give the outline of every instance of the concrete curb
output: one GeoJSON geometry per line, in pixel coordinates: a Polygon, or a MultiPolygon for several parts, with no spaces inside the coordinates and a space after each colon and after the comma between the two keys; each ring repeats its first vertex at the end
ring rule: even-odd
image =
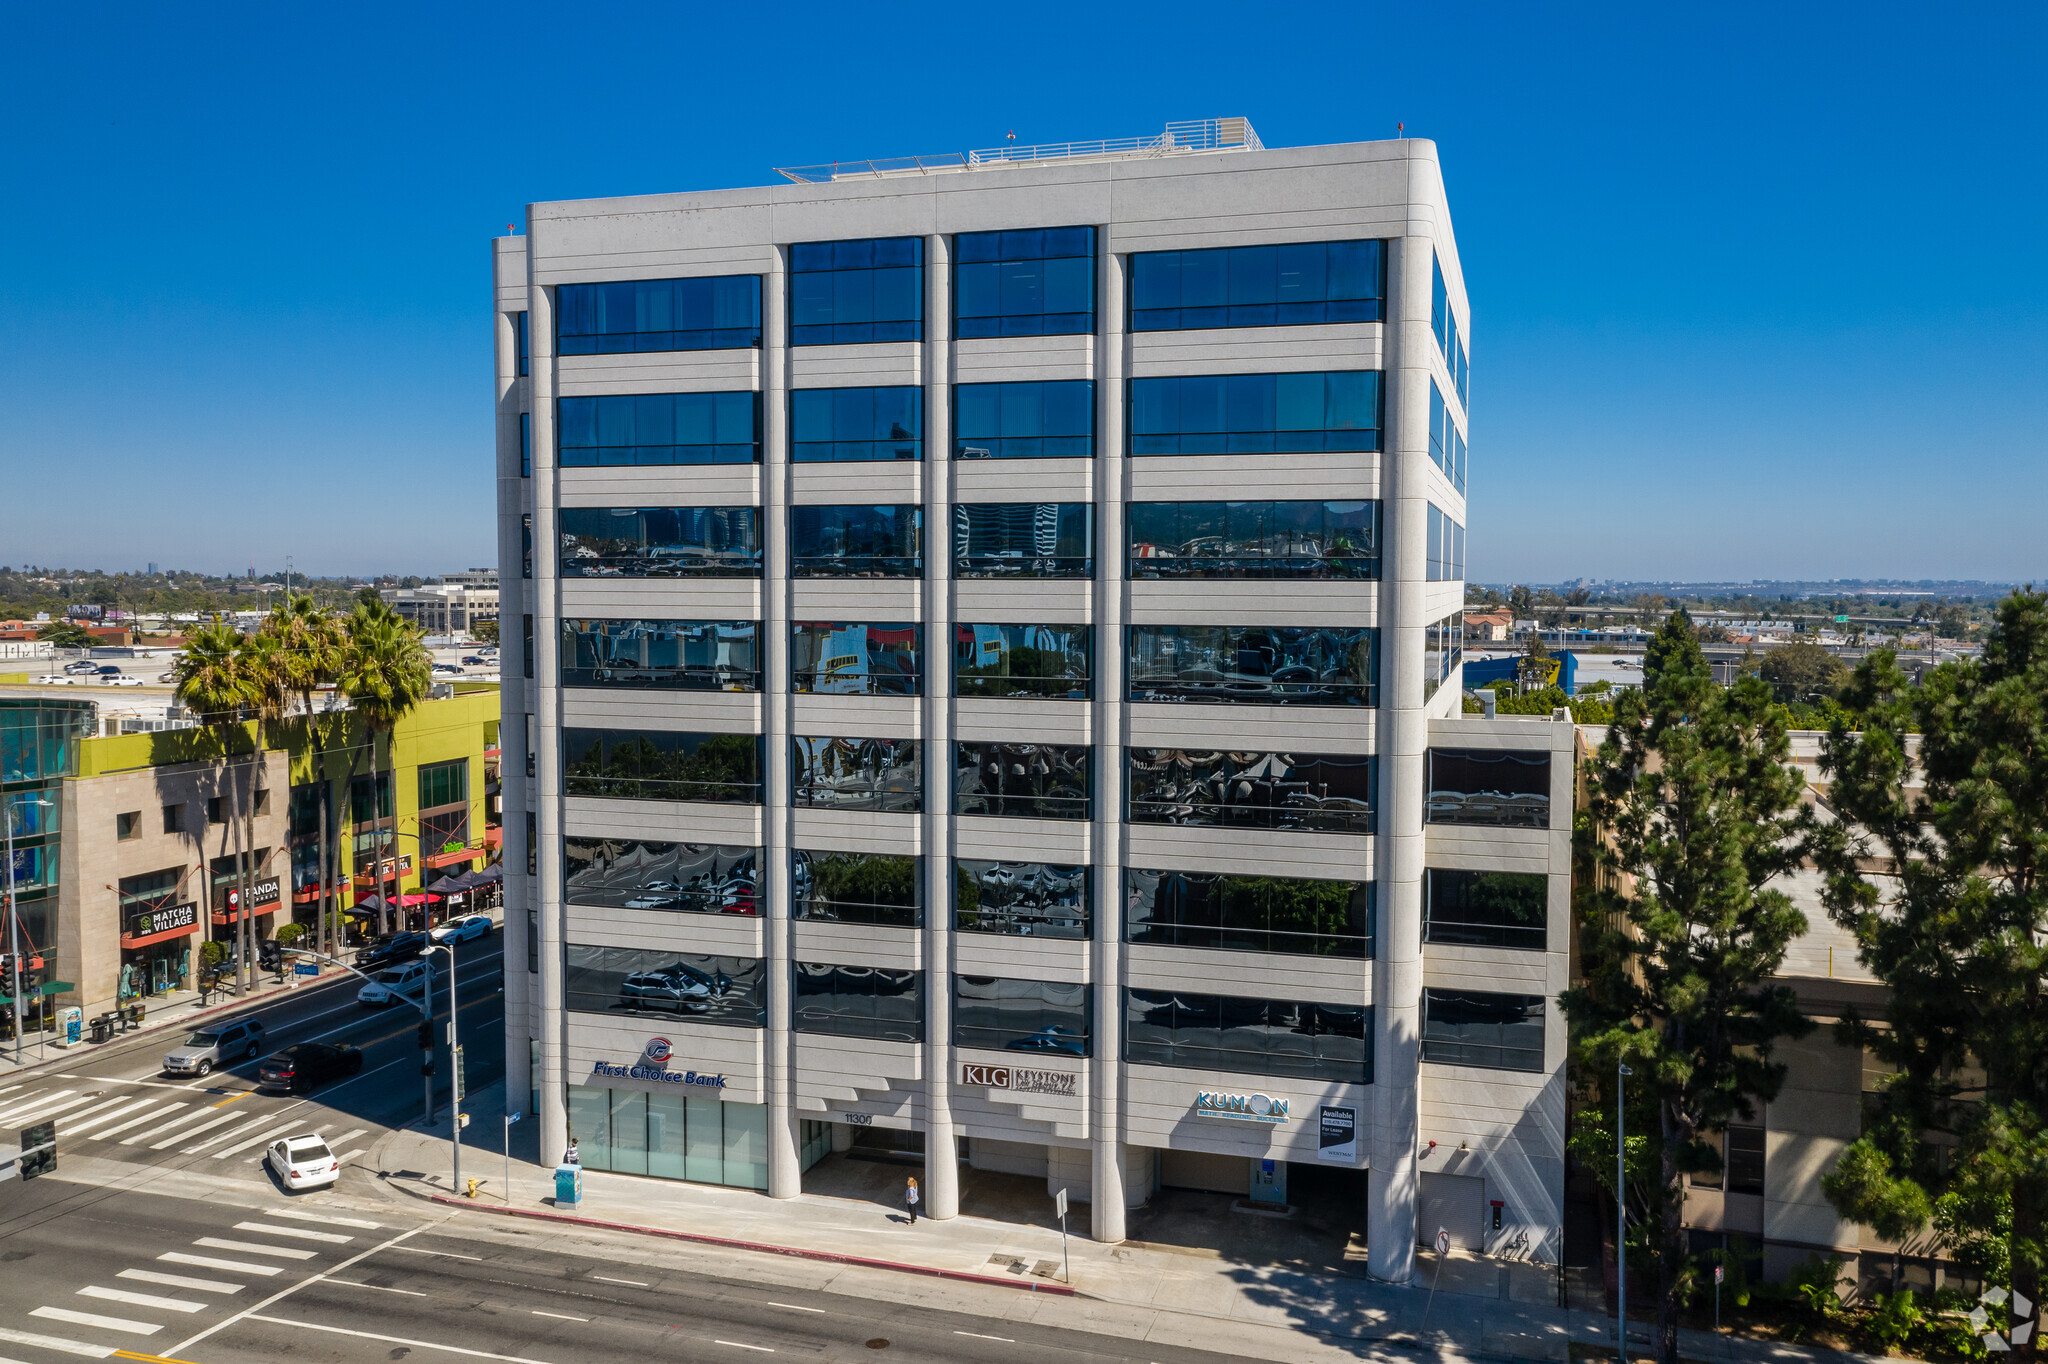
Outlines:
{"type": "Polygon", "coordinates": [[[1009,1279],[812,1249],[769,1244],[528,1209],[496,1207],[438,1193],[418,1193],[417,1197],[459,1210],[518,1217],[600,1229],[654,1236],[725,1248],[829,1262],[1066,1297],[1076,1297],[1076,1290],[1070,1286],[1009,1279]]]}

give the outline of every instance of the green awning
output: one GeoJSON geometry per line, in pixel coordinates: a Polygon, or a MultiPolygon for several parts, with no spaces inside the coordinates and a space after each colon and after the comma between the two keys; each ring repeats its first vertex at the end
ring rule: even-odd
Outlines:
{"type": "MultiPolygon", "coordinates": [[[[45,983],[36,989],[34,993],[41,996],[47,996],[76,990],[76,985],[70,982],[54,981],[45,983]]],[[[12,996],[0,993],[0,1005],[10,1006],[15,1002],[12,996]]]]}

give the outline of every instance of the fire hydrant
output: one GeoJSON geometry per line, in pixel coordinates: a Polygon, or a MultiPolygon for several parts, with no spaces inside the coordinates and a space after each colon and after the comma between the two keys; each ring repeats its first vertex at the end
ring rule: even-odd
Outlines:
{"type": "Polygon", "coordinates": [[[476,1178],[470,1178],[466,1180],[466,1197],[474,1200],[478,1187],[482,1181],[476,1178]]]}

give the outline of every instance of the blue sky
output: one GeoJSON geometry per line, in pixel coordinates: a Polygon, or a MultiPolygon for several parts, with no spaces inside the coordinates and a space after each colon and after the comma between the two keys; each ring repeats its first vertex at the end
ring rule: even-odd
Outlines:
{"type": "Polygon", "coordinates": [[[492,561],[488,240],[535,200],[769,183],[772,166],[990,145],[1152,133],[1166,120],[1245,113],[1272,146],[1411,135],[1439,141],[1474,309],[1469,573],[1476,579],[2048,576],[2048,135],[2041,94],[2048,11],[2029,5],[1444,6],[1433,12],[1352,2],[1319,6],[815,5],[13,7],[0,159],[0,562],[136,569],[147,560],[220,571],[295,562],[309,572],[436,572],[492,561]]]}

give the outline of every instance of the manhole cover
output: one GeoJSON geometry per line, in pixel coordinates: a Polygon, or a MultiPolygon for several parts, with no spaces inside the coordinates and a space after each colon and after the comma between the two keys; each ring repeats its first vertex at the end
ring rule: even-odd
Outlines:
{"type": "Polygon", "coordinates": [[[879,1338],[873,1338],[865,1342],[866,1348],[873,1350],[881,1350],[889,1347],[890,1343],[887,1339],[879,1338]]]}

